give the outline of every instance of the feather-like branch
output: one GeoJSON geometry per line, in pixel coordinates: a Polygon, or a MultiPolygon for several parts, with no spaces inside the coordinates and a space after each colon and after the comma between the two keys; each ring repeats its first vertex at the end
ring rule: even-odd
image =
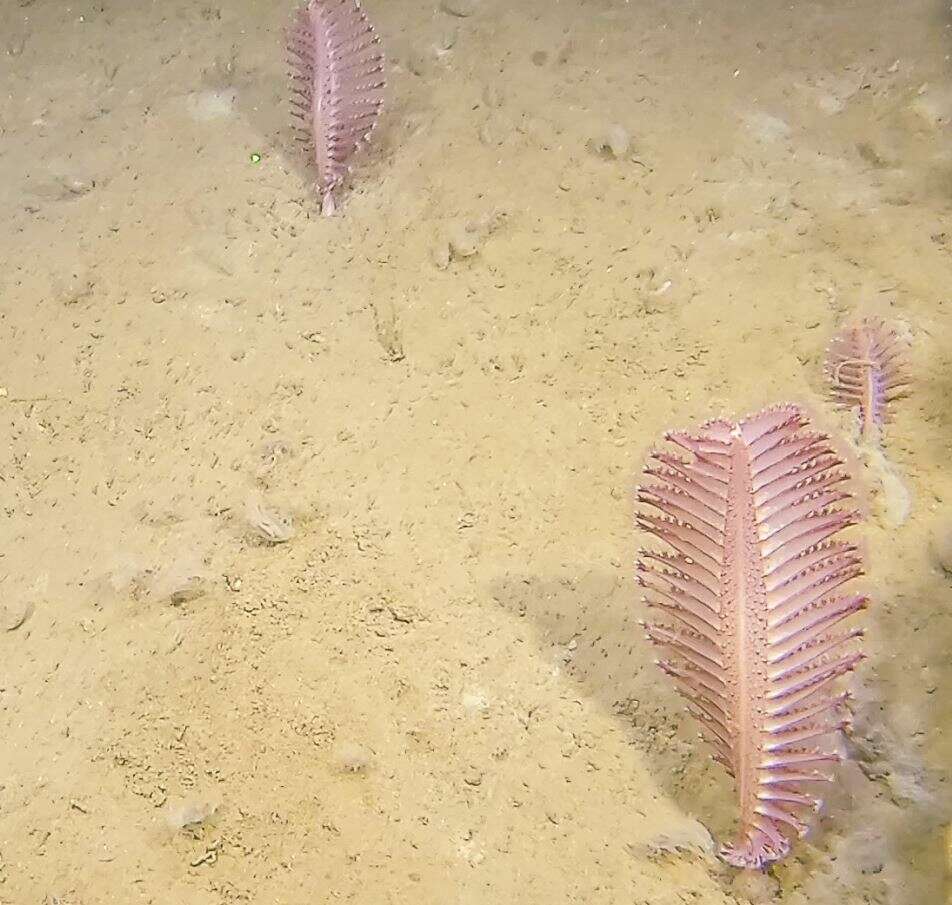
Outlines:
{"type": "Polygon", "coordinates": [[[850,647],[861,630],[832,631],[868,603],[862,595],[839,593],[840,587],[863,572],[857,547],[833,538],[858,516],[840,505],[850,495],[842,488],[847,477],[826,436],[808,430],[806,419],[794,405],[771,408],[737,423],[718,420],[705,424],[697,433],[672,432],[666,438],[688,452],[687,458],[656,451],[645,471],[652,482],[638,489],[638,525],[674,552],[644,552],[637,572],[648,605],[667,620],[646,626],[647,636],[670,655],[660,664],[689,704],[716,756],[735,779],[740,812],[737,841],[722,849],[722,856],[733,865],[758,869],[787,855],[792,837],[806,833],[810,814],[821,806],[815,784],[831,780],[830,766],[838,759],[830,743],[831,734],[847,726],[846,695],[833,689],[835,679],[852,669],[863,655],[850,647]]]}

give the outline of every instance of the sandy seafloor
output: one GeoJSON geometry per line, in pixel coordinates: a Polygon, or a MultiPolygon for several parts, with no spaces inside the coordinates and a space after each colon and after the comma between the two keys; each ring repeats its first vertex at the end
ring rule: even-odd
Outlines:
{"type": "Polygon", "coordinates": [[[5,0],[0,11],[0,615],[0,901],[5,905],[127,903],[359,903],[365,905],[838,903],[944,903],[948,857],[952,587],[933,543],[952,527],[952,188],[950,14],[944,2],[663,2],[450,0],[462,17],[428,2],[366,1],[388,53],[388,109],[335,219],[322,219],[290,137],[282,33],[290,8],[284,1],[5,0]],[[884,496],[880,469],[855,464],[868,500],[868,660],[856,676],[852,756],[812,835],[766,877],[739,876],[713,856],[711,839],[729,836],[735,812],[729,781],[711,765],[641,634],[631,493],[647,452],[665,430],[782,401],[801,402],[841,439],[854,427],[825,401],[823,349],[839,324],[872,311],[908,331],[913,384],[881,446],[897,481],[884,496]]]}

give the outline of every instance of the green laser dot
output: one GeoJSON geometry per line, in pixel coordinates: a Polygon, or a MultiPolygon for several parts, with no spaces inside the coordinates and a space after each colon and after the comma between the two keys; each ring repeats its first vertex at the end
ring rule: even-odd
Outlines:
{"type": "Polygon", "coordinates": [[[250,161],[254,164],[260,163],[262,159],[261,154],[255,152],[250,155],[250,161]]]}

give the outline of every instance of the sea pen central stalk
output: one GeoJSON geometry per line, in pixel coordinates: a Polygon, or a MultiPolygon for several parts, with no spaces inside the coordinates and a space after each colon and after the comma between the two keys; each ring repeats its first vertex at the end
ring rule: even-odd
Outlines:
{"type": "Polygon", "coordinates": [[[762,758],[761,741],[764,716],[765,684],[767,679],[766,590],[759,547],[760,543],[755,509],[749,448],[737,431],[732,434],[729,500],[733,501],[726,518],[723,586],[726,591],[725,607],[733,646],[729,657],[735,679],[732,705],[735,741],[733,769],[741,807],[738,848],[754,848],[757,844],[759,774],[762,758]]]}

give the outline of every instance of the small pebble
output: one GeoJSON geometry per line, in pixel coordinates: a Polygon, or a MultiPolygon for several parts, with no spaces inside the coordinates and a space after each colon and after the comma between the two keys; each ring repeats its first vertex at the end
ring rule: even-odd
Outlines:
{"type": "Polygon", "coordinates": [[[430,68],[430,57],[426,52],[418,49],[414,49],[409,54],[407,60],[407,67],[412,74],[422,77],[427,74],[430,68]]]}
{"type": "Polygon", "coordinates": [[[178,606],[199,599],[207,593],[208,588],[205,579],[201,576],[189,576],[183,579],[182,583],[171,589],[168,595],[169,602],[173,605],[178,606]]]}
{"type": "Polygon", "coordinates": [[[34,604],[31,602],[27,603],[19,602],[7,602],[0,605],[0,628],[8,632],[14,631],[22,626],[32,614],[34,610],[34,604]]]}
{"type": "Polygon", "coordinates": [[[625,128],[619,124],[615,123],[609,125],[603,130],[593,136],[590,142],[591,147],[596,153],[608,155],[616,159],[621,159],[630,152],[631,142],[629,134],[625,128]]]}
{"type": "Polygon", "coordinates": [[[933,529],[930,544],[935,563],[947,573],[952,575],[952,520],[945,519],[942,524],[933,529]]]}
{"type": "Polygon", "coordinates": [[[484,711],[488,708],[488,701],[485,694],[480,690],[465,693],[462,698],[462,703],[464,710],[471,714],[484,711]]]}
{"type": "Polygon", "coordinates": [[[433,263],[439,270],[445,270],[449,265],[451,258],[451,249],[448,241],[440,238],[430,250],[430,256],[433,263]]]}
{"type": "Polygon", "coordinates": [[[457,26],[446,26],[440,33],[434,46],[438,57],[444,55],[454,47],[458,39],[457,26]]]}
{"type": "Polygon", "coordinates": [[[497,146],[501,144],[496,135],[489,120],[488,120],[479,127],[478,136],[481,143],[487,146],[497,146]]]}
{"type": "Polygon", "coordinates": [[[441,9],[448,14],[462,18],[469,17],[475,13],[479,5],[479,0],[442,0],[441,5],[441,9]]]}
{"type": "Polygon", "coordinates": [[[752,870],[738,871],[731,884],[731,890],[741,902],[749,902],[753,905],[758,905],[775,900],[780,889],[779,882],[773,877],[768,874],[752,870]]]}
{"type": "Polygon", "coordinates": [[[448,242],[453,258],[465,258],[473,256],[477,253],[482,238],[478,231],[470,228],[470,224],[459,223],[452,225],[448,231],[448,242]]]}
{"type": "Polygon", "coordinates": [[[209,91],[197,92],[189,95],[186,103],[189,114],[195,121],[210,121],[229,117],[233,115],[238,93],[230,89],[223,91],[209,91]]]}
{"type": "Polygon", "coordinates": [[[295,532],[292,514],[270,507],[258,494],[251,494],[246,500],[245,518],[250,528],[262,540],[271,544],[278,544],[287,542],[293,537],[295,532]]]}
{"type": "Polygon", "coordinates": [[[367,749],[357,743],[343,743],[337,747],[334,753],[334,762],[339,772],[357,774],[366,772],[372,764],[372,755],[367,749]]]}
{"type": "Polygon", "coordinates": [[[504,102],[504,98],[499,86],[495,83],[487,83],[484,87],[482,93],[482,100],[488,107],[497,108],[502,106],[504,102]]]}
{"type": "Polygon", "coordinates": [[[952,119],[952,91],[938,91],[928,86],[923,86],[919,91],[917,96],[909,106],[910,111],[917,116],[930,127],[937,129],[946,124],[952,119]]]}
{"type": "Polygon", "coordinates": [[[177,606],[199,599],[208,592],[209,587],[204,567],[200,559],[194,556],[186,555],[181,559],[173,561],[163,567],[133,578],[133,595],[157,602],[167,602],[177,606]]]}
{"type": "MultiPolygon", "coordinates": [[[[666,831],[655,836],[647,843],[646,851],[652,855],[675,854],[685,852],[698,852],[710,854],[716,850],[716,845],[708,830],[700,822],[687,818],[679,823],[670,827],[666,831]]],[[[632,712],[637,709],[637,702],[633,702],[636,706],[632,712]]]]}
{"type": "Polygon", "coordinates": [[[169,804],[166,813],[166,821],[169,827],[174,830],[179,830],[202,823],[210,819],[217,812],[219,805],[210,801],[191,799],[178,799],[169,804]]]}

